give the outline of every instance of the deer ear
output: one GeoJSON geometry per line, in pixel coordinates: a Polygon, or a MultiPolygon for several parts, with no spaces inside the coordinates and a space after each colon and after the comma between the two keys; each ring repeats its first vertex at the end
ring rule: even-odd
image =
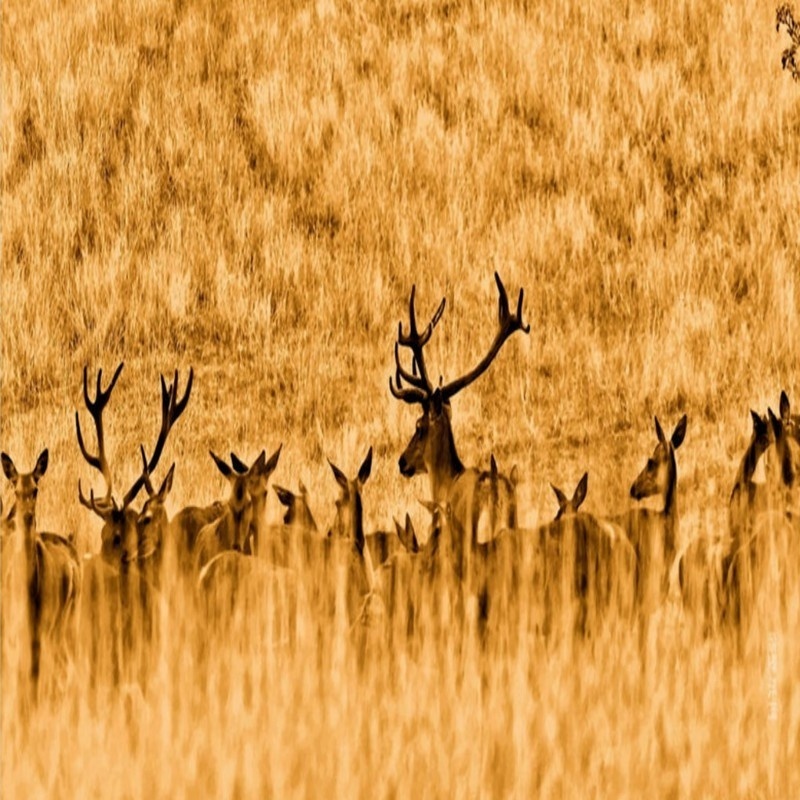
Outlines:
{"type": "Polygon", "coordinates": [[[682,443],[686,434],[688,419],[685,413],[677,425],[671,437],[671,443],[674,449],[677,449],[682,443]]]}
{"type": "Polygon", "coordinates": [[[577,486],[572,501],[572,507],[576,512],[585,499],[588,487],[588,472],[585,472],[577,486]]]}
{"type": "Polygon", "coordinates": [[[273,485],[273,488],[280,502],[283,506],[290,507],[294,497],[292,492],[278,485],[273,485]]]}
{"type": "Polygon", "coordinates": [[[364,484],[370,476],[372,463],[372,448],[371,446],[358,472],[358,481],[360,485],[364,484]]]}
{"type": "Polygon", "coordinates": [[[212,451],[209,451],[210,454],[220,472],[227,478],[230,478],[233,473],[232,468],[212,451]]]}
{"type": "Polygon", "coordinates": [[[768,418],[776,440],[781,440],[783,433],[783,424],[781,420],[777,418],[771,408],[768,408],[768,418]]]}
{"type": "Polygon", "coordinates": [[[753,410],[750,411],[753,424],[753,430],[755,435],[759,437],[767,434],[767,427],[762,417],[753,410]]]}
{"type": "Polygon", "coordinates": [[[349,486],[347,478],[342,471],[329,460],[327,460],[333,472],[335,478],[340,487],[346,492],[349,488],[349,486]]]}
{"type": "Polygon", "coordinates": [[[655,417],[655,429],[659,442],[666,445],[666,438],[660,423],[657,417],[655,417]]]}
{"type": "Polygon", "coordinates": [[[231,452],[231,464],[234,470],[239,474],[243,474],[247,473],[249,469],[247,465],[233,452],[231,452]]]}
{"type": "Polygon", "coordinates": [[[411,536],[413,545],[416,549],[417,546],[417,540],[415,531],[413,523],[410,516],[407,511],[405,518],[405,529],[407,533],[411,536]]]}
{"type": "Polygon", "coordinates": [[[48,466],[49,458],[48,450],[45,448],[39,456],[36,463],[33,473],[33,477],[36,484],[41,479],[46,472],[48,466]]]}
{"type": "Polygon", "coordinates": [[[172,488],[175,467],[175,463],[173,463],[170,468],[158,492],[159,498],[163,501],[171,490],[172,488]]]}
{"type": "Polygon", "coordinates": [[[277,466],[279,458],[281,453],[282,447],[282,442],[277,449],[272,455],[266,463],[263,470],[265,476],[268,477],[270,476],[277,466]]]}
{"type": "Polygon", "coordinates": [[[18,473],[11,457],[4,452],[0,456],[0,460],[2,463],[3,472],[8,480],[13,482],[17,481],[18,473]]]}
{"type": "Polygon", "coordinates": [[[785,422],[789,420],[791,411],[790,404],[788,397],[785,391],[782,391],[780,398],[780,415],[781,419],[785,422]]]}
{"type": "Polygon", "coordinates": [[[405,522],[405,527],[401,526],[395,518],[394,522],[397,535],[403,546],[408,551],[413,552],[413,543],[412,539],[413,535],[413,531],[408,513],[406,513],[405,522]]]}
{"type": "Polygon", "coordinates": [[[569,502],[563,491],[551,483],[551,487],[556,496],[559,507],[562,510],[568,506],[569,502]]]}

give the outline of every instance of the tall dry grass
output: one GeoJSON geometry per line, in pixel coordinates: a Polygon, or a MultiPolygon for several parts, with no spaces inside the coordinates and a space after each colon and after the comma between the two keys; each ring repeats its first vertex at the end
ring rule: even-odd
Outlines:
{"type": "MultiPolygon", "coordinates": [[[[590,470],[589,506],[600,513],[624,510],[631,481],[653,443],[652,414],[670,424],[688,412],[690,433],[678,456],[683,538],[725,532],[727,494],[748,434],[748,408],[776,404],[781,387],[800,404],[800,94],[781,68],[773,6],[698,2],[635,4],[430,2],[262,4],[177,1],[145,3],[4,3],[2,20],[2,234],[0,439],[23,469],[46,444],[52,458],[38,504],[40,525],[96,540],[98,525],[76,501],[77,476],[93,481],[76,448],[73,420],[82,368],[128,364],[107,412],[111,461],[120,487],[138,470],[137,446],[157,434],[158,372],[195,365],[196,390],[162,460],[178,464],[170,508],[212,500],[224,492],[206,450],[235,451],[246,458],[285,442],[276,481],[312,487],[316,516],[327,523],[336,489],[324,457],[351,471],[370,443],[376,458],[364,499],[368,528],[387,526],[410,510],[421,530],[426,482],[401,480],[395,461],[412,431],[413,413],[388,395],[393,340],[413,282],[421,315],[446,295],[448,308],[431,344],[431,363],[449,378],[479,359],[493,334],[495,268],[512,291],[523,285],[531,336],[515,336],[484,378],[454,401],[455,436],[465,462],[522,467],[521,515],[528,525],[555,512],[547,481],[570,484],[590,470]]],[[[246,649],[218,648],[202,671],[178,636],[157,652],[147,693],[93,690],[80,672],[60,702],[20,713],[16,672],[3,672],[2,791],[9,797],[64,796],[458,795],[790,797],[798,795],[800,592],[795,585],[766,600],[765,621],[738,651],[726,636],[703,640],[667,608],[644,646],[624,628],[588,643],[532,641],[517,652],[484,659],[471,634],[443,633],[413,658],[379,649],[363,666],[341,625],[323,659],[313,643],[275,650],[255,635],[246,649]]],[[[3,632],[4,664],[17,664],[19,642],[3,632]]]]}

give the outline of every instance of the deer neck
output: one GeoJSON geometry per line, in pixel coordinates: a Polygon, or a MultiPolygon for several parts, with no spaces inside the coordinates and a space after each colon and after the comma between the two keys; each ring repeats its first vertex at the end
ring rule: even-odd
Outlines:
{"type": "Polygon", "coordinates": [[[457,451],[451,427],[448,420],[443,426],[432,454],[431,463],[427,464],[431,486],[431,495],[434,502],[445,503],[448,499],[454,483],[466,471],[457,451]]]}
{"type": "Polygon", "coordinates": [[[758,442],[756,438],[753,438],[744,455],[738,471],[735,486],[743,487],[752,482],[758,463],[761,453],[758,452],[758,442]]]}
{"type": "Polygon", "coordinates": [[[677,479],[677,469],[674,451],[671,450],[665,491],[664,496],[665,542],[668,551],[674,552],[678,526],[677,479]]]}
{"type": "Polygon", "coordinates": [[[17,521],[21,534],[21,539],[23,543],[25,557],[26,577],[28,586],[32,588],[36,585],[38,574],[37,537],[35,517],[27,524],[21,519],[17,521]]]}
{"type": "Polygon", "coordinates": [[[265,521],[267,498],[266,493],[258,496],[253,496],[252,505],[252,514],[250,526],[251,530],[257,534],[262,531],[265,525],[265,521]]]}

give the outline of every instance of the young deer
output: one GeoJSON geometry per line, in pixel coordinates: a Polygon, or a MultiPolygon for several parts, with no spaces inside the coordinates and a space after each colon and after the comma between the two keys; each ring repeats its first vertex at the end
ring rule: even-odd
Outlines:
{"type": "Polygon", "coordinates": [[[409,304],[409,331],[405,333],[400,323],[395,348],[396,373],[394,382],[390,378],[390,391],[394,397],[409,404],[422,406],[422,414],[416,422],[416,431],[399,460],[400,473],[406,478],[425,472],[429,475],[432,502],[450,506],[454,520],[467,541],[462,548],[466,556],[478,541],[476,522],[481,516],[481,509],[476,507],[476,486],[481,473],[475,468],[465,468],[458,455],[452,431],[450,403],[453,397],[483,374],[498,354],[506,340],[517,331],[530,332],[530,326],[524,324],[522,319],[523,289],[519,294],[516,313],[510,313],[507,293],[498,275],[494,273],[499,295],[499,327],[487,354],[471,371],[445,385],[434,386],[429,377],[424,357],[424,350],[445,308],[444,298],[426,328],[421,332],[417,329],[415,309],[415,285],[412,289],[409,304]],[[400,346],[410,349],[412,356],[411,370],[404,368],[400,360],[400,346]]]}
{"type": "Polygon", "coordinates": [[[384,607],[377,588],[372,556],[368,543],[370,537],[365,536],[363,522],[362,490],[371,473],[372,457],[371,446],[354,480],[350,480],[336,465],[328,461],[340,490],[340,495],[336,502],[336,516],[327,540],[329,553],[333,558],[334,563],[340,563],[343,556],[348,560],[346,595],[347,613],[351,625],[359,624],[368,628],[375,627],[383,616],[384,607]]]}
{"type": "Polygon", "coordinates": [[[631,497],[638,501],[651,497],[659,497],[663,503],[662,509],[635,508],[611,521],[620,527],[630,542],[636,555],[636,564],[634,580],[634,601],[637,607],[649,613],[653,611],[666,596],[669,584],[669,572],[675,557],[679,523],[677,496],[677,465],[675,452],[684,441],[687,427],[687,416],[683,415],[668,440],[656,416],[655,429],[658,440],[655,449],[642,470],[633,483],[630,490],[631,497]]]}
{"type": "MultiPolygon", "coordinates": [[[[238,472],[210,450],[211,456],[220,472],[227,480],[230,486],[230,494],[225,506],[223,514],[200,530],[197,537],[196,550],[196,566],[199,571],[216,555],[227,550],[244,552],[251,533],[251,525],[253,517],[253,500],[250,492],[251,476],[249,471],[238,472]]],[[[265,461],[265,452],[263,451],[254,463],[258,470],[265,461]]]]}
{"type": "Polygon", "coordinates": [[[286,509],[283,519],[283,524],[291,528],[303,529],[317,533],[318,528],[308,502],[308,491],[303,482],[299,480],[299,492],[296,494],[287,489],[276,484],[272,486],[280,502],[286,509]]]}
{"type": "Polygon", "coordinates": [[[476,480],[472,526],[476,534],[477,543],[487,542],[494,538],[502,531],[517,528],[516,488],[518,481],[518,471],[514,465],[508,478],[499,472],[493,453],[490,457],[490,471],[481,472],[476,480]]]}
{"type": "Polygon", "coordinates": [[[185,410],[191,393],[193,374],[191,368],[184,396],[178,398],[178,372],[170,386],[161,375],[161,426],[151,457],[147,458],[144,448],[140,447],[143,463],[142,471],[119,502],[113,497],[113,481],[106,453],[103,413],[125,364],[120,363],[106,389],[102,389],[102,369],[98,370],[94,400],[88,394],[88,367],[83,370],[83,392],[85,405],[94,422],[97,441],[97,454],[90,453],[86,447],[77,410],[75,416],[78,445],[86,462],[102,474],[106,488],[105,495],[99,498],[91,491],[87,500],[78,481],[79,502],[103,519],[100,556],[85,562],[84,611],[88,618],[91,640],[90,659],[94,673],[106,663],[119,680],[121,667],[140,669],[139,678],[145,680],[143,648],[136,654],[135,649],[140,639],[147,643],[154,634],[156,589],[159,585],[163,544],[168,532],[168,525],[163,503],[171,487],[174,465],[170,469],[158,493],[153,493],[150,476],[157,466],[172,427],[185,410]],[[144,486],[153,495],[142,511],[137,511],[132,504],[144,486]]]}
{"type": "Polygon", "coordinates": [[[588,473],[584,473],[571,498],[551,483],[558,505],[558,510],[553,521],[537,529],[537,545],[536,584],[541,588],[544,601],[544,630],[548,631],[561,612],[568,611],[567,619],[574,623],[574,631],[581,636],[591,633],[608,613],[612,612],[624,618],[631,610],[636,557],[633,546],[623,531],[613,525],[605,524],[595,516],[579,510],[588,492],[588,473]]]}
{"type": "Polygon", "coordinates": [[[276,468],[283,445],[280,445],[267,461],[264,450],[249,468],[235,453],[231,452],[231,462],[234,470],[241,475],[248,474],[248,488],[252,501],[252,516],[250,526],[250,534],[246,542],[245,552],[252,555],[259,555],[259,538],[265,534],[267,526],[265,516],[269,479],[276,468]]]}
{"type": "Polygon", "coordinates": [[[260,534],[258,551],[259,557],[276,566],[291,567],[306,572],[321,553],[323,537],[320,533],[308,503],[308,492],[301,480],[298,495],[278,485],[273,486],[280,503],[286,508],[282,525],[264,525],[260,534]]]}
{"type": "Polygon", "coordinates": [[[775,454],[773,471],[775,475],[773,482],[783,499],[788,513],[797,515],[800,510],[798,504],[800,485],[800,427],[791,413],[788,397],[782,391],[780,403],[780,418],[776,417],[770,408],[768,414],[775,441],[775,454]]]}
{"type": "Polygon", "coordinates": [[[776,572],[773,556],[784,565],[777,577],[778,581],[785,580],[786,567],[796,562],[796,546],[798,522],[797,502],[800,483],[797,479],[800,447],[793,433],[794,422],[785,392],[781,396],[780,419],[769,408],[766,419],[752,412],[754,430],[738,473],[731,499],[730,514],[731,544],[723,560],[725,618],[746,633],[748,620],[762,587],[769,584],[766,576],[776,572]],[[754,476],[760,458],[765,461],[765,481],[757,482],[754,476]]]}
{"type": "Polygon", "coordinates": [[[747,536],[746,529],[756,515],[766,510],[769,504],[769,497],[772,486],[766,482],[756,480],[757,470],[764,456],[774,444],[774,431],[767,418],[751,410],[752,434],[736,475],[729,502],[729,527],[735,550],[747,536]]]}
{"type": "Polygon", "coordinates": [[[4,624],[8,621],[7,610],[13,609],[18,593],[21,600],[25,590],[30,640],[30,671],[35,699],[38,695],[42,646],[51,647],[56,658],[65,666],[71,658],[76,636],[76,608],[80,597],[82,578],[81,564],[75,549],[67,539],[56,534],[37,531],[36,519],[38,485],[48,467],[48,452],[46,448],[39,456],[33,471],[29,473],[19,473],[11,457],[4,452],[0,456],[4,474],[14,487],[14,502],[6,521],[6,541],[3,548],[4,595],[3,600],[4,624]],[[6,579],[11,585],[12,593],[6,593],[6,579]]]}

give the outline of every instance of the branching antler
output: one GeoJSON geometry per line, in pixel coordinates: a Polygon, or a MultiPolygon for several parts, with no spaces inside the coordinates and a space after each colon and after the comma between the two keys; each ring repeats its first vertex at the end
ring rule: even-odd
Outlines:
{"type": "Polygon", "coordinates": [[[182,398],[178,400],[178,370],[175,371],[173,383],[167,386],[164,376],[160,376],[161,386],[161,428],[152,455],[148,462],[143,445],[141,449],[144,466],[143,472],[136,480],[126,494],[123,500],[123,507],[127,507],[135,498],[138,493],[149,481],[149,475],[156,469],[165,444],[172,427],[185,409],[189,399],[193,383],[193,369],[190,368],[186,389],[182,398]]]}
{"type": "Polygon", "coordinates": [[[443,298],[429,323],[421,334],[417,331],[415,308],[415,284],[411,292],[409,304],[409,333],[404,335],[402,322],[398,323],[398,336],[395,345],[396,377],[396,388],[390,377],[390,390],[395,398],[411,403],[427,402],[433,393],[434,388],[429,379],[424,359],[424,348],[430,339],[433,331],[442,316],[447,300],[443,298]],[[411,373],[403,367],[400,360],[399,346],[408,347],[412,353],[412,368],[411,373]],[[403,381],[407,383],[409,387],[403,387],[403,381]]]}
{"type": "MultiPolygon", "coordinates": [[[[95,423],[98,445],[98,455],[91,454],[86,447],[80,424],[79,414],[76,410],[76,430],[79,447],[84,458],[89,465],[101,472],[106,484],[106,492],[103,498],[96,499],[92,490],[86,499],[79,480],[79,501],[103,518],[112,510],[120,508],[112,497],[113,481],[105,450],[104,432],[102,414],[125,364],[120,362],[107,389],[102,389],[102,369],[98,370],[94,401],[88,395],[88,366],[83,369],[83,392],[86,406],[95,423]]],[[[143,486],[147,486],[149,494],[154,494],[149,476],[156,468],[171,428],[184,411],[189,399],[193,382],[193,371],[191,367],[186,389],[182,397],[178,399],[178,373],[176,369],[173,383],[168,386],[162,374],[161,379],[161,428],[151,457],[148,461],[143,444],[140,448],[143,465],[142,472],[124,496],[121,508],[126,508],[135,498],[143,486]]]]}
{"type": "Polygon", "coordinates": [[[430,339],[434,328],[439,321],[445,308],[445,298],[441,302],[429,324],[421,334],[417,331],[415,311],[415,285],[412,289],[409,306],[409,333],[404,334],[401,322],[398,327],[398,336],[395,346],[396,373],[394,383],[390,377],[390,389],[394,397],[409,403],[427,403],[438,390],[442,400],[446,401],[477,379],[488,367],[497,355],[507,339],[518,330],[529,333],[531,326],[523,324],[522,311],[524,290],[520,289],[516,312],[511,314],[507,293],[499,275],[494,272],[499,294],[498,305],[499,329],[487,354],[475,368],[463,376],[446,385],[436,389],[430,381],[424,360],[424,348],[430,339]],[[404,368],[400,361],[399,346],[408,347],[412,352],[412,371],[404,368]]]}
{"type": "Polygon", "coordinates": [[[101,516],[113,505],[112,494],[112,478],[105,451],[102,414],[124,366],[124,361],[118,366],[107,389],[102,390],[102,369],[98,370],[96,385],[96,391],[94,400],[90,399],[88,389],[88,366],[84,366],[83,377],[83,392],[85,404],[95,424],[98,446],[97,456],[89,453],[85,445],[80,424],[79,413],[76,409],[75,415],[78,444],[84,458],[88,464],[102,473],[106,486],[106,494],[100,501],[95,500],[93,491],[90,491],[90,499],[86,500],[79,481],[79,499],[82,504],[101,516]]]}
{"type": "Polygon", "coordinates": [[[522,318],[522,308],[525,290],[521,288],[519,293],[516,314],[510,314],[508,298],[505,288],[497,272],[494,276],[498,289],[498,313],[499,329],[485,357],[468,373],[441,388],[442,400],[449,400],[464,388],[472,383],[488,368],[499,352],[506,340],[515,332],[519,330],[527,334],[530,332],[530,325],[524,325],[522,318]]]}

